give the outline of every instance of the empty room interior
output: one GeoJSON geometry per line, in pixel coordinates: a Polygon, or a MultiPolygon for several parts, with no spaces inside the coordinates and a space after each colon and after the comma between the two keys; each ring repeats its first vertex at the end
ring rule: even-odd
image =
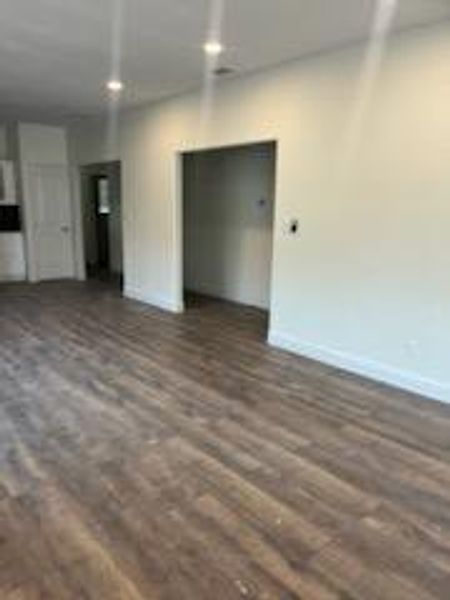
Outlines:
{"type": "Polygon", "coordinates": [[[3,2],[0,21],[0,600],[449,600],[450,587],[450,1],[446,0],[135,0],[13,0],[3,2]]]}
{"type": "Polygon", "coordinates": [[[183,270],[183,304],[186,311],[193,307],[200,309],[214,306],[219,312],[231,308],[230,303],[238,305],[236,314],[243,313],[243,307],[258,309],[253,311],[255,317],[259,312],[259,320],[267,323],[270,309],[271,291],[271,264],[273,249],[273,234],[275,201],[276,145],[270,142],[257,144],[200,151],[184,154],[182,158],[183,270]]]}

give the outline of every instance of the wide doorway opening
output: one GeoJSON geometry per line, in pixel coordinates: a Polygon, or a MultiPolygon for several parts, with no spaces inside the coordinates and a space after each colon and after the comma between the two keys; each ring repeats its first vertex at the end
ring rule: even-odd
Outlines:
{"type": "Polygon", "coordinates": [[[121,204],[121,165],[119,161],[94,164],[82,167],[81,174],[84,251],[86,272],[88,279],[107,281],[122,287],[123,275],[122,211],[121,204]]]}
{"type": "Polygon", "coordinates": [[[271,282],[276,182],[276,142],[264,142],[255,144],[185,153],[182,157],[183,203],[183,277],[184,305],[186,310],[201,310],[242,317],[243,322],[259,322],[261,330],[267,331],[271,302],[271,282]]]}

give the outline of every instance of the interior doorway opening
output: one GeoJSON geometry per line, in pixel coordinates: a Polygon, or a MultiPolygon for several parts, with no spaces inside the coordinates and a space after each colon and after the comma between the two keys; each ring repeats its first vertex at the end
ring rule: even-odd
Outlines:
{"type": "Polygon", "coordinates": [[[277,147],[275,141],[240,146],[190,152],[182,155],[183,207],[183,277],[184,305],[186,310],[201,309],[213,305],[228,311],[233,308],[242,315],[260,315],[266,332],[271,303],[271,285],[276,179],[276,159],[277,147]]]}
{"type": "Polygon", "coordinates": [[[123,251],[122,228],[121,191],[121,164],[117,161],[89,165],[82,167],[81,175],[82,181],[82,200],[84,251],[86,274],[89,279],[108,281],[122,287],[123,281],[123,251]]]}

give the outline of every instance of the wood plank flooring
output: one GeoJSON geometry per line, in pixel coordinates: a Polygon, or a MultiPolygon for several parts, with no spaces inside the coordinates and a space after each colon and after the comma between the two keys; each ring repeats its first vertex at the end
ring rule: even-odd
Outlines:
{"type": "Polygon", "coordinates": [[[266,347],[264,341],[266,323],[262,313],[199,298],[184,316],[170,315],[124,299],[104,284],[68,284],[0,285],[0,599],[5,600],[158,600],[310,599],[419,600],[450,599],[450,409],[266,347]]]}

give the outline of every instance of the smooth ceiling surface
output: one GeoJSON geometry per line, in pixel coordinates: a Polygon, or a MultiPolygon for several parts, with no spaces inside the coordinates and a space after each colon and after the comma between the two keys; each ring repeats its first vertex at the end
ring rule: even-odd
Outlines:
{"type": "MultiPolygon", "coordinates": [[[[127,85],[122,100],[124,105],[129,106],[176,94],[201,85],[204,76],[205,62],[202,45],[210,29],[212,0],[2,0],[0,16],[0,117],[60,118],[102,112],[108,104],[103,85],[120,63],[121,77],[127,85]]],[[[221,59],[222,63],[236,68],[240,74],[368,37],[374,15],[377,0],[223,0],[222,38],[227,50],[221,59]]],[[[450,0],[378,0],[399,5],[394,28],[401,29],[437,22],[450,17],[450,0]]]]}

